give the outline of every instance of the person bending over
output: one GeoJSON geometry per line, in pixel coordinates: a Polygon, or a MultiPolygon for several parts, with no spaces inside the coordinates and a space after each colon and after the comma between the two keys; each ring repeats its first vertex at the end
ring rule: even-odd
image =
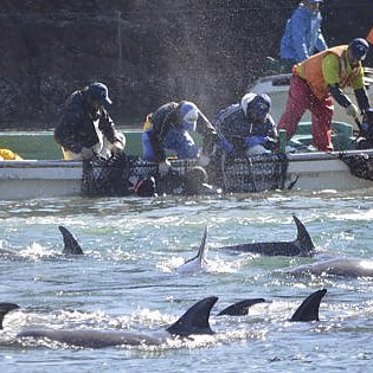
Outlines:
{"type": "Polygon", "coordinates": [[[143,159],[159,163],[159,170],[161,174],[167,174],[170,167],[170,163],[167,159],[167,153],[172,153],[176,155],[178,159],[199,159],[200,166],[206,166],[210,160],[208,156],[212,151],[216,136],[216,132],[208,120],[193,102],[183,101],[179,103],[175,102],[167,103],[158,108],[154,113],[150,113],[147,117],[144,126],[144,131],[142,135],[143,159]],[[190,133],[195,131],[202,135],[204,141],[202,150],[196,145],[190,133]]]}
{"type": "Polygon", "coordinates": [[[219,112],[214,119],[213,124],[216,129],[219,138],[218,142],[219,150],[224,152],[233,157],[241,157],[246,154],[247,155],[270,153],[275,149],[277,138],[277,132],[275,122],[270,114],[271,100],[269,96],[265,94],[256,94],[251,92],[245,94],[239,103],[233,104],[219,112]]]}
{"type": "Polygon", "coordinates": [[[105,158],[122,153],[124,149],[126,141],[124,135],[115,129],[115,125],[108,113],[107,109],[111,106],[112,102],[108,94],[108,88],[103,83],[97,82],[93,82],[83,89],[73,92],[66,102],[61,116],[54,132],[54,136],[57,143],[61,146],[63,154],[65,160],[88,160],[95,156],[99,155],[105,158]]]}
{"type": "Polygon", "coordinates": [[[278,123],[278,129],[286,129],[288,141],[295,134],[299,121],[307,109],[312,113],[312,125],[311,130],[313,138],[313,146],[322,151],[333,151],[332,136],[332,121],[334,110],[333,99],[346,110],[346,114],[358,121],[359,111],[356,106],[343,91],[347,87],[352,87],[361,113],[365,112],[370,106],[363,80],[364,72],[361,62],[368,52],[369,46],[365,39],[358,38],[353,40],[349,45],[340,45],[321,52],[294,66],[285,110],[278,123]]]}

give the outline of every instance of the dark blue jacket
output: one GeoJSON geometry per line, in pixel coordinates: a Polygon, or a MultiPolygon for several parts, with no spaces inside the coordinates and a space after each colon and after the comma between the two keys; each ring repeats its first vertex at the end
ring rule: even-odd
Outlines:
{"type": "Polygon", "coordinates": [[[110,143],[121,139],[117,135],[114,123],[107,111],[103,108],[96,112],[90,112],[84,91],[76,91],[66,101],[63,112],[55,129],[54,134],[56,142],[66,149],[78,154],[84,146],[89,148],[97,144],[99,140],[94,123],[97,119],[99,121],[98,128],[110,143]]]}
{"type": "Polygon", "coordinates": [[[227,151],[230,146],[239,154],[243,152],[247,148],[246,143],[247,138],[255,136],[267,136],[274,139],[277,137],[277,132],[275,123],[271,115],[267,115],[263,123],[254,124],[249,121],[244,112],[240,104],[236,103],[220,111],[216,116],[213,122],[213,125],[217,132],[220,139],[225,139],[228,143],[222,144],[226,151],[227,151]]]}

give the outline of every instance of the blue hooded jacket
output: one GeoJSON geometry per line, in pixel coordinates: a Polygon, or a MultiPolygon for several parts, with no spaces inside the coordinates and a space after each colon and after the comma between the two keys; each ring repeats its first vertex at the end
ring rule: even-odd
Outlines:
{"type": "Polygon", "coordinates": [[[327,49],[327,45],[321,31],[321,27],[322,17],[320,11],[313,12],[302,3],[300,3],[296,10],[293,13],[291,17],[287,22],[284,34],[281,41],[281,46],[280,55],[281,59],[291,60],[297,63],[306,59],[314,53],[327,49]]]}

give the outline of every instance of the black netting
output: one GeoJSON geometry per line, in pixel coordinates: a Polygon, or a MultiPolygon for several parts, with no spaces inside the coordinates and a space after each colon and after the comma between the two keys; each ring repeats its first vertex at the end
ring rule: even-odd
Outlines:
{"type": "Polygon", "coordinates": [[[172,169],[171,173],[161,178],[158,173],[158,166],[154,163],[145,161],[138,157],[122,155],[108,160],[99,159],[83,162],[82,194],[88,196],[124,196],[133,194],[139,182],[154,177],[156,188],[155,192],[162,194],[197,194],[204,191],[198,187],[206,182],[213,183],[217,188],[221,188],[226,192],[258,192],[269,190],[283,189],[285,181],[288,161],[285,155],[261,155],[253,156],[243,159],[227,159],[223,157],[221,162],[214,163],[214,169],[207,169],[207,173],[211,176],[210,172],[214,171],[216,177],[204,180],[204,175],[196,160],[179,160],[171,161],[172,169]]]}
{"type": "Polygon", "coordinates": [[[134,188],[139,181],[153,177],[157,178],[157,183],[162,190],[169,191],[168,184],[176,184],[175,180],[179,175],[183,176],[196,165],[196,161],[186,160],[180,160],[172,161],[172,172],[168,178],[169,180],[159,177],[158,171],[158,167],[156,163],[146,161],[136,156],[123,155],[107,159],[96,159],[83,162],[82,194],[86,196],[124,196],[133,194],[134,188]]]}
{"type": "Polygon", "coordinates": [[[288,162],[286,155],[282,154],[265,154],[263,155],[255,155],[241,159],[222,159],[222,169],[223,187],[225,192],[234,192],[238,193],[247,192],[260,192],[270,190],[283,189],[286,177],[288,162]]]}
{"type": "Polygon", "coordinates": [[[351,174],[357,177],[369,180],[373,180],[373,155],[364,153],[356,154],[340,153],[339,157],[347,164],[350,170],[351,174]]]}

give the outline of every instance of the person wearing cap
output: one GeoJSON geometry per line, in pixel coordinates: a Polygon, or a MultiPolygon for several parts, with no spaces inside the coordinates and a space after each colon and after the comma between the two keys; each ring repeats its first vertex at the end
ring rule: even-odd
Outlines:
{"type": "Polygon", "coordinates": [[[218,144],[220,152],[223,151],[227,154],[234,157],[239,157],[245,154],[249,155],[256,154],[271,153],[275,146],[277,138],[276,124],[270,114],[271,102],[269,95],[250,92],[244,95],[239,103],[233,104],[219,112],[214,118],[213,123],[219,137],[218,144]]]}
{"type": "Polygon", "coordinates": [[[87,160],[98,155],[108,158],[113,155],[119,154],[123,152],[125,144],[125,139],[124,135],[115,129],[115,125],[108,113],[108,109],[112,103],[108,93],[108,88],[103,83],[97,82],[93,82],[83,89],[73,92],[66,102],[61,116],[54,132],[54,137],[57,143],[61,146],[63,154],[65,160],[87,160]]]}
{"type": "Polygon", "coordinates": [[[155,112],[148,115],[144,124],[144,131],[142,135],[143,159],[159,163],[159,170],[162,175],[169,173],[170,163],[167,159],[167,153],[173,153],[179,159],[194,159],[198,158],[201,166],[206,166],[210,160],[208,156],[212,151],[216,134],[214,129],[206,117],[193,102],[185,101],[180,102],[170,102],[165,104],[158,108],[155,112]],[[202,150],[196,145],[190,133],[195,131],[203,136],[203,145],[202,150]]]}
{"type": "Polygon", "coordinates": [[[317,52],[327,49],[327,45],[323,36],[321,29],[322,18],[319,6],[324,0],[303,0],[293,12],[286,24],[285,30],[281,40],[280,53],[281,61],[291,68],[294,63],[298,63],[306,59],[317,52]]]}
{"type": "Polygon", "coordinates": [[[312,113],[312,128],[313,144],[319,151],[333,151],[332,136],[332,119],[334,111],[333,99],[346,110],[346,114],[353,118],[355,122],[359,120],[359,110],[363,114],[370,106],[363,80],[364,72],[361,62],[368,52],[369,46],[365,39],[357,38],[348,45],[342,45],[331,48],[310,57],[306,60],[294,66],[285,110],[278,123],[278,129],[286,129],[288,141],[295,134],[298,124],[307,108],[312,113]],[[355,105],[343,91],[347,86],[353,89],[359,109],[355,105]]]}

